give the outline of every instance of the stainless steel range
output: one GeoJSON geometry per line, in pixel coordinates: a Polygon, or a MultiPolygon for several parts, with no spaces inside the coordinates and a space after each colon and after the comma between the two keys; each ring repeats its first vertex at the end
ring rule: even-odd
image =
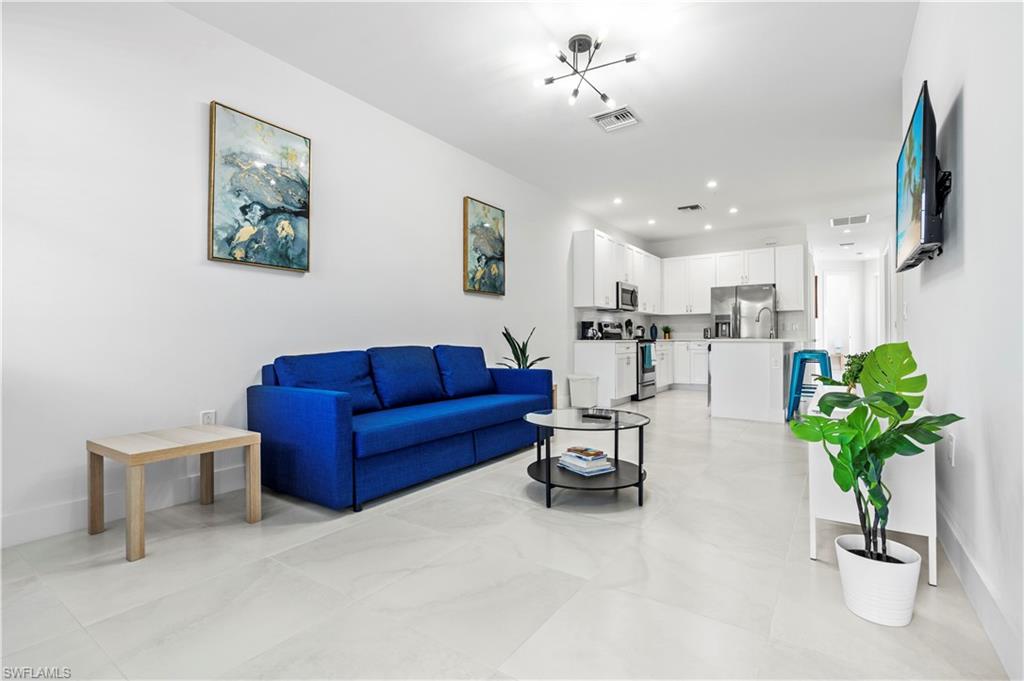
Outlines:
{"type": "Polygon", "coordinates": [[[636,401],[647,399],[655,396],[657,390],[656,379],[656,367],[654,358],[655,344],[652,339],[637,339],[637,392],[634,397],[636,401]]]}

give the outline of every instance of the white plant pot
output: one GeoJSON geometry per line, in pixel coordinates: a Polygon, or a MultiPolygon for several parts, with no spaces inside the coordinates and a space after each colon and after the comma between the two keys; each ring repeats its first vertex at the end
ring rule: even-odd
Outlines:
{"type": "Polygon", "coordinates": [[[845,604],[853,613],[866,620],[888,626],[906,626],[912,619],[921,563],[921,556],[909,547],[891,540],[887,541],[887,554],[903,563],[885,563],[854,554],[851,550],[864,550],[864,537],[858,534],[839,535],[835,540],[837,558],[843,590],[845,604]]]}

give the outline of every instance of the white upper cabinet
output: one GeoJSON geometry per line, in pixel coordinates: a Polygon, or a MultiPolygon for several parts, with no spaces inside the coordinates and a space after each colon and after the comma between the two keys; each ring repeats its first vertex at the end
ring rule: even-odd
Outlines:
{"type": "Polygon", "coordinates": [[[716,258],[714,254],[706,255],[669,258],[662,260],[663,308],[661,314],[706,314],[710,312],[710,291],[715,284],[716,258]]]}
{"type": "Polygon", "coordinates": [[[682,257],[675,257],[662,260],[662,314],[686,314],[689,301],[688,297],[686,275],[686,258],[682,257]]]}
{"type": "Polygon", "coordinates": [[[759,249],[721,253],[716,254],[716,286],[733,286],[749,284],[769,284],[774,282],[774,274],[775,268],[773,248],[759,249]]]}
{"type": "Polygon", "coordinates": [[[598,230],[585,230],[573,233],[573,303],[575,307],[612,308],[616,305],[616,282],[625,282],[638,287],[638,313],[673,315],[710,313],[710,291],[715,286],[733,286],[749,284],[776,284],[778,311],[801,310],[805,309],[805,253],[803,244],[661,259],[634,246],[623,243],[598,230]]]}
{"type": "Polygon", "coordinates": [[[744,268],[744,260],[742,251],[719,253],[715,255],[716,263],[716,286],[735,286],[743,284],[744,268]]]}
{"type": "Polygon", "coordinates": [[[573,280],[573,306],[580,307],[613,308],[616,303],[616,282],[625,282],[638,286],[641,304],[640,311],[653,313],[661,307],[660,259],[635,247],[618,241],[598,230],[574,231],[572,240],[573,280]]]}
{"type": "Polygon", "coordinates": [[[744,251],[744,284],[770,284],[775,282],[774,248],[764,248],[744,251]]]}
{"type": "Polygon", "coordinates": [[[662,308],[661,299],[662,292],[661,271],[661,260],[655,256],[641,251],[638,260],[640,264],[636,272],[639,291],[640,311],[650,313],[660,313],[662,308]]]}
{"type": "Polygon", "coordinates": [[[805,261],[804,248],[802,244],[775,247],[775,267],[776,303],[778,311],[797,311],[805,309],[805,261]]]}
{"type": "Polygon", "coordinates": [[[711,289],[716,283],[716,260],[715,255],[687,256],[687,288],[689,296],[689,313],[710,314],[711,289]]]}

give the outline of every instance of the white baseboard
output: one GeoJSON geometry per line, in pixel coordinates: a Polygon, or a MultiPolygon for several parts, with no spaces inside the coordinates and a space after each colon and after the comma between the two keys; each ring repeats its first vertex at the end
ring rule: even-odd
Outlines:
{"type": "MultiPolygon", "coordinates": [[[[31,509],[2,516],[2,548],[69,532],[86,529],[89,499],[83,498],[59,504],[31,509]]],[[[199,476],[197,472],[171,481],[165,481],[146,486],[146,510],[151,511],[199,500],[199,476]]],[[[215,470],[215,490],[217,494],[244,488],[244,464],[215,470]]],[[[110,522],[124,517],[124,491],[107,491],[104,497],[105,521],[110,522]]]]}
{"type": "Polygon", "coordinates": [[[940,503],[938,510],[938,536],[946,555],[995,650],[1010,680],[1024,678],[1024,659],[1022,659],[1022,632],[1016,631],[1004,616],[991,592],[959,539],[956,525],[949,520],[946,513],[940,503]]]}

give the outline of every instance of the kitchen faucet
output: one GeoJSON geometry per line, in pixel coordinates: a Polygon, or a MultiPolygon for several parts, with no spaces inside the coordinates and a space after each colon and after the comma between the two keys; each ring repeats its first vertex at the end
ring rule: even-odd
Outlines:
{"type": "MultiPolygon", "coordinates": [[[[757,314],[755,318],[755,323],[760,323],[761,316],[762,312],[767,310],[770,314],[774,312],[772,309],[766,306],[759,309],[757,314]]],[[[775,334],[774,323],[769,332],[769,338],[774,338],[775,334]]]]}

